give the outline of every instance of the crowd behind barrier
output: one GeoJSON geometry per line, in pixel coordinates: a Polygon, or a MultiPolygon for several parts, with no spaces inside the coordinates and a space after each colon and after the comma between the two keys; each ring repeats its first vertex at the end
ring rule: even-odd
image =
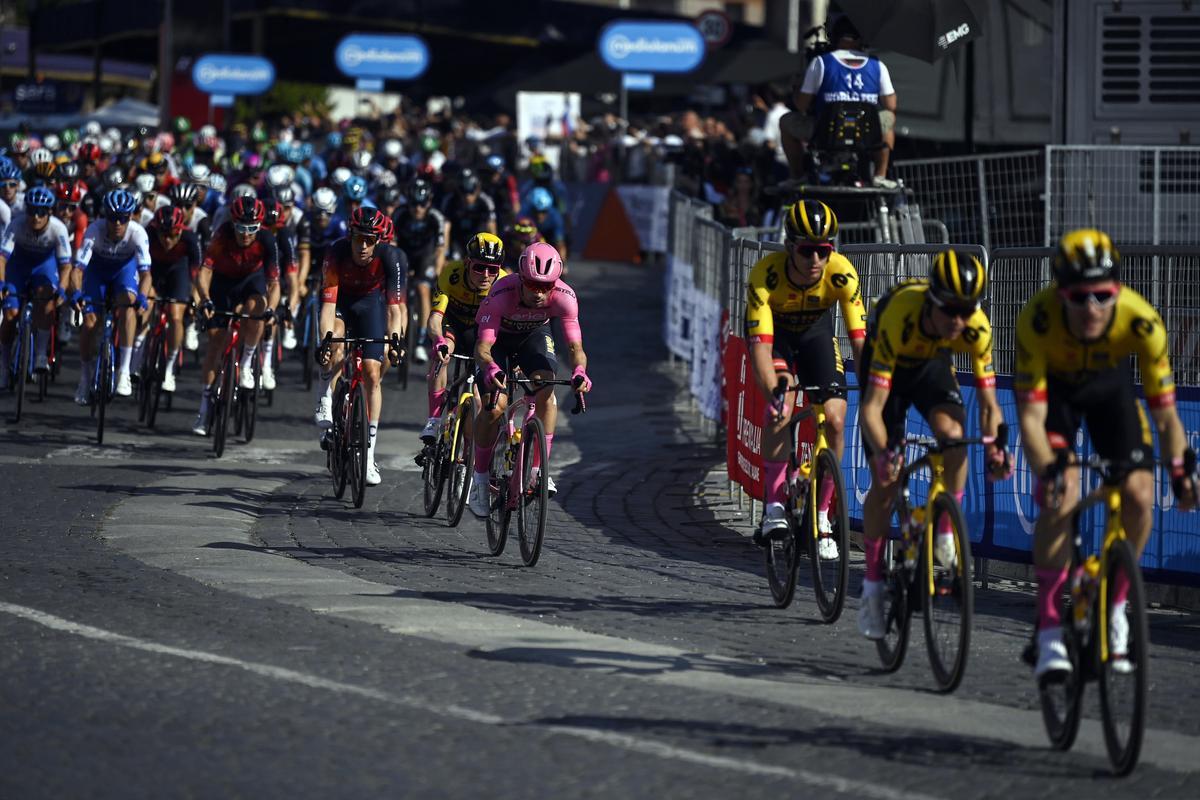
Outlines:
{"type": "MultiPolygon", "coordinates": [[[[666,342],[672,354],[688,364],[691,391],[704,425],[726,443],[728,475],[754,499],[761,499],[761,425],[765,403],[755,384],[743,335],[747,275],[764,254],[784,248],[761,228],[729,229],[711,220],[712,207],[678,193],[671,193],[666,276],[666,342]]],[[[1016,318],[1027,299],[1049,280],[1052,248],[1039,247],[989,249],[980,245],[953,245],[973,252],[988,266],[990,279],[984,306],[993,325],[999,397],[1017,459],[1017,472],[1011,481],[987,483],[980,448],[975,449],[964,504],[976,557],[1029,563],[1036,508],[1032,500],[1034,481],[1021,453],[1012,383],[1016,318]]],[[[1200,247],[1135,245],[1122,248],[1125,281],[1158,307],[1167,325],[1180,414],[1192,447],[1200,447],[1200,247]]],[[[1160,470],[1156,476],[1157,502],[1155,532],[1141,562],[1151,580],[1200,586],[1200,515],[1177,512],[1168,482],[1160,470]]],[[[930,259],[949,244],[842,244],[839,249],[857,268],[868,306],[899,279],[927,276],[930,259]]],[[[844,468],[851,519],[861,525],[861,504],[871,480],[857,425],[858,393],[849,392],[844,468]]],[[[962,385],[970,435],[978,435],[978,409],[969,365],[963,359],[956,363],[962,385]]],[[[909,432],[929,433],[928,427],[914,410],[909,418],[909,432]]],[[[851,353],[840,313],[835,326],[844,356],[851,353]]],[[[1100,527],[1093,523],[1087,528],[1095,538],[1088,545],[1098,547],[1100,527]]],[[[921,479],[911,486],[920,501],[927,484],[921,479]]],[[[847,379],[854,385],[853,362],[847,361],[847,379]]],[[[1081,433],[1078,444],[1086,455],[1088,448],[1081,433]]],[[[812,436],[812,429],[801,428],[802,436],[812,436]]]]}

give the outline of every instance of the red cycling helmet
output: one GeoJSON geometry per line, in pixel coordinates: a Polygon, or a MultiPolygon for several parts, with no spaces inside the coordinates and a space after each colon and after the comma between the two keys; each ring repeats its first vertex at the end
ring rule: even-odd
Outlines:
{"type": "Polygon", "coordinates": [[[283,215],[283,208],[282,204],[272,198],[264,202],[264,213],[263,224],[268,228],[275,228],[279,223],[283,215]]]}
{"type": "Polygon", "coordinates": [[[360,207],[353,212],[349,227],[350,231],[384,239],[389,229],[391,221],[383,212],[376,208],[360,207]]]}
{"type": "Polygon", "coordinates": [[[394,222],[391,217],[385,217],[386,223],[385,230],[381,235],[381,240],[386,243],[390,243],[393,241],[395,233],[395,227],[394,222]]]}
{"type": "Polygon", "coordinates": [[[71,182],[62,182],[57,185],[55,192],[57,201],[61,203],[79,204],[87,193],[86,184],[81,181],[75,181],[71,182]]]}
{"type": "Polygon", "coordinates": [[[234,200],[231,207],[231,218],[234,223],[246,225],[259,224],[263,222],[265,214],[265,207],[262,201],[250,196],[241,196],[234,200]]]}
{"type": "Polygon", "coordinates": [[[80,147],[77,156],[77,160],[81,163],[93,163],[97,162],[103,158],[103,152],[97,143],[91,142],[84,142],[80,147]]]}
{"type": "Polygon", "coordinates": [[[161,233],[167,235],[175,235],[180,233],[186,228],[186,213],[180,207],[167,205],[160,208],[156,211],[151,222],[151,226],[161,233]]]}

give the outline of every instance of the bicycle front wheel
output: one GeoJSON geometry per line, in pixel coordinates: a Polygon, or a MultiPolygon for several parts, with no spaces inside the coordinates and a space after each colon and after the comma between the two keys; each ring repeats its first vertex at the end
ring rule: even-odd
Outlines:
{"type": "Polygon", "coordinates": [[[100,356],[98,368],[97,393],[96,401],[98,409],[97,418],[97,443],[103,445],[106,416],[106,411],[113,392],[113,345],[111,337],[105,335],[100,347],[100,356]]]}
{"type": "Polygon", "coordinates": [[[257,400],[261,376],[261,363],[259,355],[255,354],[252,360],[252,374],[254,378],[255,389],[240,389],[239,393],[242,403],[244,424],[242,430],[245,443],[250,443],[253,439],[255,432],[257,408],[257,400]]]}
{"type": "MultiPolygon", "coordinates": [[[[12,378],[15,382],[14,386],[16,393],[15,415],[14,422],[19,422],[22,415],[29,374],[29,368],[33,346],[33,333],[32,326],[21,323],[15,349],[15,369],[12,374],[12,378]]],[[[6,370],[9,365],[5,365],[6,370]]]]}
{"type": "Polygon", "coordinates": [[[144,389],[149,392],[146,420],[147,427],[151,428],[155,427],[162,394],[162,380],[169,365],[165,342],[157,339],[153,344],[154,349],[150,351],[153,356],[153,366],[149,373],[151,381],[144,389]]]}
{"type": "Polygon", "coordinates": [[[823,623],[832,624],[840,617],[844,606],[849,571],[848,542],[849,521],[841,468],[832,450],[820,451],[816,460],[812,488],[817,492],[818,508],[827,491],[831,493],[827,514],[830,525],[829,532],[821,533],[818,517],[810,520],[802,532],[808,542],[808,548],[818,609],[823,623]]]}
{"type": "Polygon", "coordinates": [[[927,650],[938,691],[945,693],[953,691],[962,680],[968,658],[973,611],[973,590],[971,553],[966,524],[958,503],[951,495],[944,493],[936,497],[932,505],[932,528],[936,543],[932,564],[926,556],[927,546],[922,547],[922,570],[919,588],[924,598],[923,606],[927,650]],[[944,531],[950,531],[951,537],[948,541],[944,539],[944,531]]]}
{"type": "Polygon", "coordinates": [[[446,465],[447,457],[445,437],[439,436],[432,445],[427,447],[422,471],[424,511],[427,518],[435,516],[439,507],[445,482],[446,465]]]}
{"type": "Polygon", "coordinates": [[[541,420],[534,416],[526,423],[522,438],[520,484],[521,496],[517,504],[517,530],[521,556],[525,566],[534,566],[538,561],[543,544],[549,496],[547,480],[548,468],[545,436],[541,420]]]}
{"type": "Polygon", "coordinates": [[[1106,746],[1113,772],[1120,777],[1129,774],[1138,763],[1144,730],[1149,642],[1143,583],[1131,545],[1126,540],[1116,540],[1108,551],[1103,612],[1094,621],[1094,650],[1100,686],[1101,713],[1106,746]],[[1117,595],[1122,583],[1127,585],[1127,596],[1122,599],[1117,595]]]}
{"type": "MultiPolygon", "coordinates": [[[[1062,599],[1063,637],[1073,669],[1068,674],[1052,673],[1039,680],[1038,689],[1043,721],[1051,746],[1055,749],[1065,751],[1072,747],[1080,726],[1083,694],[1086,681],[1082,642],[1074,627],[1074,608],[1068,591],[1062,599]]],[[[1037,645],[1034,641],[1035,657],[1037,645]]]]}
{"type": "Polygon", "coordinates": [[[510,474],[505,464],[510,445],[502,422],[501,430],[494,447],[487,488],[489,513],[485,521],[489,553],[495,557],[503,553],[507,540],[510,519],[509,498],[510,474]]]}
{"type": "Polygon", "coordinates": [[[344,405],[348,400],[342,383],[339,387],[335,396],[333,415],[333,425],[329,432],[329,442],[330,466],[335,498],[340,499],[344,496],[349,479],[347,453],[345,441],[349,434],[346,429],[347,419],[344,413],[344,405]]]}
{"type": "Polygon", "coordinates": [[[223,454],[228,433],[231,410],[231,406],[233,402],[234,372],[233,365],[230,359],[225,359],[221,370],[214,385],[213,410],[213,446],[215,457],[220,458],[223,454]]]}
{"type": "Polygon", "coordinates": [[[455,528],[461,520],[468,496],[471,482],[473,448],[472,440],[468,434],[474,424],[473,400],[469,399],[464,401],[450,418],[448,424],[453,424],[452,443],[447,478],[449,489],[446,508],[448,525],[455,528]]]}
{"type": "Polygon", "coordinates": [[[347,444],[346,451],[352,499],[355,508],[361,508],[365,497],[368,442],[369,435],[364,388],[359,384],[350,400],[349,425],[346,440],[347,444]]]}

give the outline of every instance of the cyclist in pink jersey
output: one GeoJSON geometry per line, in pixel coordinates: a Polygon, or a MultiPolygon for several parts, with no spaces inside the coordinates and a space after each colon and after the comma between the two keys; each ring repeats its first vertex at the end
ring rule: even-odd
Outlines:
{"type": "MultiPolygon", "coordinates": [[[[553,380],[559,367],[550,320],[557,318],[561,321],[573,368],[572,376],[582,393],[590,390],[591,382],[586,373],[587,358],[583,348],[576,294],[561,278],[564,264],[556,249],[547,243],[534,243],[521,254],[518,273],[499,279],[477,311],[478,335],[475,354],[479,368],[478,381],[485,395],[502,387],[505,373],[510,366],[518,366],[527,378],[535,380],[553,380]]],[[[483,518],[488,512],[488,468],[506,401],[500,394],[494,409],[477,415],[475,425],[474,477],[468,503],[473,513],[483,518]]],[[[545,428],[548,459],[553,440],[557,416],[557,406],[551,385],[536,394],[537,414],[545,428]]],[[[551,496],[556,491],[552,478],[546,473],[547,489],[551,496]]]]}

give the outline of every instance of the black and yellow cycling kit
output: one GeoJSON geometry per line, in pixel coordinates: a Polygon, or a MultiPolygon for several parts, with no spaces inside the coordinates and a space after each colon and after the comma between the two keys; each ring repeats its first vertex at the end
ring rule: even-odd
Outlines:
{"type": "Polygon", "coordinates": [[[1046,428],[1052,448],[1070,448],[1081,423],[1087,422],[1092,441],[1102,457],[1121,460],[1131,459],[1150,463],[1153,442],[1150,427],[1134,390],[1128,357],[1136,354],[1147,403],[1154,409],[1174,406],[1175,388],[1169,361],[1167,334],[1162,319],[1146,299],[1129,287],[1120,286],[1110,324],[1097,340],[1084,342],[1072,335],[1067,324],[1067,310],[1055,284],[1038,292],[1026,305],[1017,319],[1015,389],[1021,403],[1048,403],[1046,428]]]}
{"type": "MultiPolygon", "coordinates": [[[[463,260],[447,262],[438,278],[437,292],[433,300],[431,311],[445,315],[446,321],[451,323],[459,331],[474,327],[476,314],[480,305],[487,296],[487,292],[471,288],[467,283],[468,268],[463,260]]],[[[500,272],[492,281],[492,286],[500,278],[510,273],[502,268],[500,272]]]]}

